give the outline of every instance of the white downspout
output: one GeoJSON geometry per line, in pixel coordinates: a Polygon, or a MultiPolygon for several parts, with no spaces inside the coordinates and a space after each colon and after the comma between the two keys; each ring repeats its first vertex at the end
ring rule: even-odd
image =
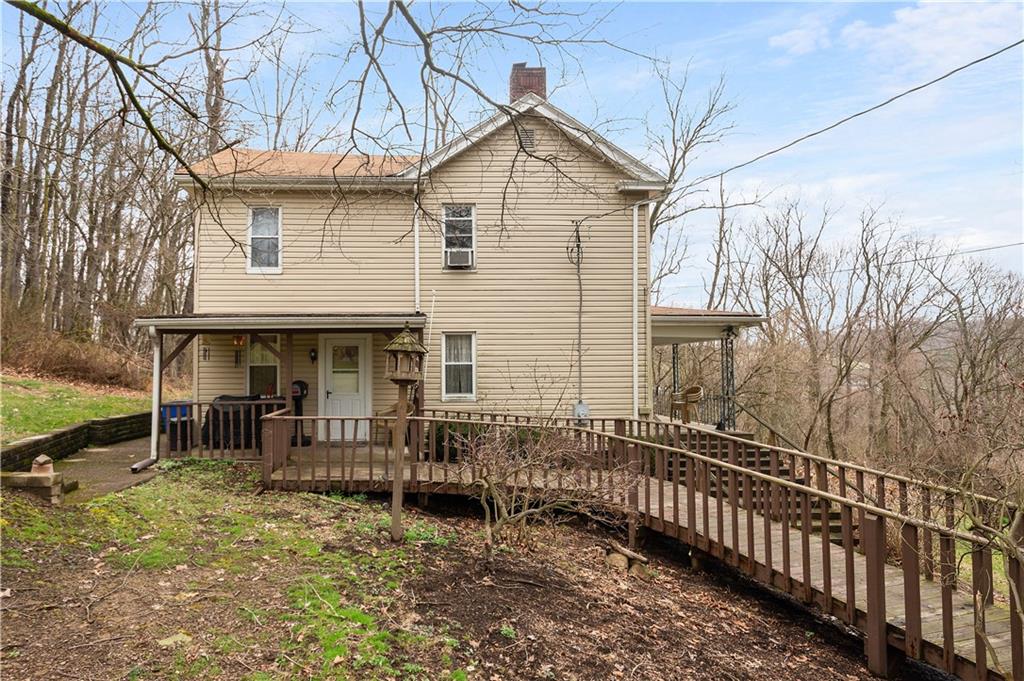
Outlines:
{"type": "Polygon", "coordinates": [[[157,333],[155,327],[149,326],[149,334],[152,340],[153,352],[152,379],[152,400],[150,458],[155,461],[158,459],[158,449],[160,406],[162,375],[162,335],[157,333]]]}
{"type": "Polygon", "coordinates": [[[414,197],[413,245],[414,249],[414,309],[417,314],[421,311],[420,265],[420,213],[415,194],[414,197]]]}
{"type": "MultiPolygon", "coordinates": [[[[638,293],[639,264],[638,257],[639,219],[638,211],[640,206],[648,207],[659,199],[645,199],[632,204],[632,346],[632,405],[633,419],[639,419],[639,362],[638,355],[639,345],[638,316],[639,312],[638,293]]],[[[646,224],[645,239],[650,239],[650,209],[646,213],[646,224]]],[[[644,285],[649,287],[649,279],[644,285]]]]}
{"type": "Polygon", "coordinates": [[[638,280],[638,213],[640,202],[633,204],[632,217],[632,277],[631,281],[632,287],[632,418],[637,420],[639,415],[638,411],[639,407],[638,394],[639,387],[638,354],[638,294],[637,290],[638,280]]]}

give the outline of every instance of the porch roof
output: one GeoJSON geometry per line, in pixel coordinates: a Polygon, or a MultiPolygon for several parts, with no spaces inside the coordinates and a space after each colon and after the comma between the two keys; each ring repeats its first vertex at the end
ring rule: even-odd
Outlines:
{"type": "Polygon", "coordinates": [[[768,320],[765,316],[755,313],[743,311],[730,311],[661,306],[651,306],[652,339],[654,345],[662,345],[694,343],[720,339],[727,330],[758,326],[768,320]]]}
{"type": "Polygon", "coordinates": [[[243,314],[205,313],[186,315],[163,315],[137,318],[134,322],[135,327],[149,327],[161,333],[214,333],[218,332],[233,333],[253,331],[274,331],[278,332],[301,331],[311,332],[316,331],[365,330],[402,328],[406,323],[412,328],[423,328],[425,324],[425,314],[409,312],[405,313],[299,313],[243,314]]]}

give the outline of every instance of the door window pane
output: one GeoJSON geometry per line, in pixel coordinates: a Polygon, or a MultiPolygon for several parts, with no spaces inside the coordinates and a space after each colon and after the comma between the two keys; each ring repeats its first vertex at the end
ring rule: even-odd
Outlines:
{"type": "Polygon", "coordinates": [[[360,393],[359,345],[333,345],[332,350],[332,393],[355,394],[360,393]]]}

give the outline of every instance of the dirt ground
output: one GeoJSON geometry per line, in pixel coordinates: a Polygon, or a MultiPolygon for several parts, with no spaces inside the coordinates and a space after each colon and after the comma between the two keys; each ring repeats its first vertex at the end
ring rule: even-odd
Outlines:
{"type": "Polygon", "coordinates": [[[535,530],[530,545],[501,550],[490,572],[479,565],[480,523],[465,505],[433,503],[428,510],[408,508],[405,541],[396,545],[389,539],[387,507],[378,499],[287,493],[259,493],[254,469],[215,462],[171,465],[146,484],[64,508],[44,507],[23,496],[5,493],[2,499],[3,556],[0,671],[5,679],[380,679],[869,679],[857,643],[779,599],[770,598],[719,575],[689,571],[664,548],[649,547],[652,575],[643,579],[611,571],[604,563],[605,530],[578,522],[535,530]]]}

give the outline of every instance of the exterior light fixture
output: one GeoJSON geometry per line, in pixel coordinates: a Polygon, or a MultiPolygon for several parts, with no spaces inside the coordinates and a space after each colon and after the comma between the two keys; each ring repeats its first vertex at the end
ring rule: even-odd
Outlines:
{"type": "Polygon", "coordinates": [[[312,364],[316,364],[318,355],[316,348],[311,348],[308,353],[309,357],[312,364]]]}
{"type": "Polygon", "coordinates": [[[243,335],[235,335],[232,340],[235,348],[234,357],[234,367],[241,367],[242,350],[246,343],[246,337],[243,335]]]}

